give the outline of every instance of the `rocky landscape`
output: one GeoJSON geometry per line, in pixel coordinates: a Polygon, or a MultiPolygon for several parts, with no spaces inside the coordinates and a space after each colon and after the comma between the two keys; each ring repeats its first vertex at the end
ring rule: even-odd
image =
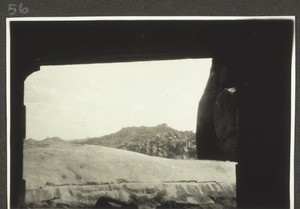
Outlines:
{"type": "Polygon", "coordinates": [[[109,147],[122,149],[141,153],[152,156],[155,156],[167,158],[184,159],[191,158],[195,159],[197,157],[196,144],[195,134],[191,131],[179,131],[170,127],[165,123],[152,127],[148,127],[144,126],[140,127],[129,127],[123,128],[118,132],[100,137],[89,138],[85,139],[78,140],[72,141],[75,143],[95,145],[99,145],[109,147]]]}
{"type": "Polygon", "coordinates": [[[26,182],[26,203],[28,208],[113,208],[117,207],[126,208],[146,208],[150,209],[159,208],[231,208],[236,207],[235,192],[235,163],[218,161],[170,159],[151,156],[125,150],[93,145],[75,143],[62,140],[58,138],[49,138],[42,141],[26,140],[24,146],[24,178],[26,182]]]}

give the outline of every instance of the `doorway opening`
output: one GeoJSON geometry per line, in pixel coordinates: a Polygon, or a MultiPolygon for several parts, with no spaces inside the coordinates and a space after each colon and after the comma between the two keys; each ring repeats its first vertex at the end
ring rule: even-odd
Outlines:
{"type": "Polygon", "coordinates": [[[213,203],[211,198],[199,190],[208,190],[204,193],[215,194],[221,189],[229,196],[235,198],[235,163],[229,162],[197,160],[196,136],[198,105],[207,83],[213,59],[183,59],[175,60],[70,65],[42,66],[40,71],[34,73],[27,78],[25,82],[24,103],[26,107],[26,138],[24,142],[24,178],[26,182],[26,203],[38,207],[48,206],[47,200],[52,200],[51,204],[67,204],[76,207],[78,202],[86,207],[90,207],[103,197],[114,199],[126,203],[133,203],[138,206],[145,205],[153,207],[184,201],[184,205],[194,207],[197,201],[200,205],[213,203]],[[128,195],[109,195],[107,185],[114,185],[116,191],[124,192],[128,195]],[[170,194],[179,187],[183,188],[180,195],[174,197],[170,194]],[[98,191],[85,196],[82,194],[92,190],[98,191]],[[45,196],[38,195],[40,190],[45,191],[45,196]],[[193,197],[190,199],[182,198],[187,195],[193,197]],[[70,192],[64,193],[66,186],[70,192]],[[55,193],[48,193],[54,189],[55,193]]]}

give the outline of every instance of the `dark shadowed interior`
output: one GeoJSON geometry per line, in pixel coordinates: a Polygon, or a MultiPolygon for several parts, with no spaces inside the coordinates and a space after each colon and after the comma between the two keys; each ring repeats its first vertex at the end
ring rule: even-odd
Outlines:
{"type": "Polygon", "coordinates": [[[199,104],[199,113],[205,113],[198,117],[196,138],[197,142],[198,159],[229,160],[237,160],[237,201],[239,208],[289,208],[289,172],[290,126],[291,56],[292,46],[293,22],[289,20],[245,20],[241,21],[103,21],[59,22],[11,22],[11,208],[16,208],[24,203],[25,187],[22,162],[23,152],[23,140],[25,136],[25,109],[23,104],[24,82],[27,76],[38,70],[41,65],[52,65],[134,61],[138,61],[191,58],[213,58],[213,64],[207,88],[199,104]],[[240,128],[227,132],[223,132],[226,121],[221,122],[219,117],[225,107],[218,105],[225,100],[232,106],[238,106],[238,119],[232,120],[234,125],[240,128]],[[237,91],[237,95],[232,99],[230,93],[233,86],[237,91]],[[220,113],[215,116],[214,112],[220,113]]]}

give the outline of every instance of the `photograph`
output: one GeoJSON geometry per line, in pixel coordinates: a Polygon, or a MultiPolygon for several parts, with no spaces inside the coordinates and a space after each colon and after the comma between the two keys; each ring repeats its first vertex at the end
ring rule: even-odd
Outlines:
{"type": "Polygon", "coordinates": [[[8,18],[7,23],[7,51],[10,55],[7,70],[9,132],[8,136],[9,164],[9,207],[14,208],[58,208],[111,209],[115,208],[140,209],[165,209],[177,208],[194,209],[289,208],[293,197],[291,186],[292,133],[294,88],[294,17],[212,17],[208,18],[198,17],[85,17],[37,18],[8,18]]]}
{"type": "MultiPolygon", "coordinates": [[[[206,208],[216,208],[212,199],[218,193],[226,200],[223,204],[235,207],[235,162],[209,161],[197,161],[196,136],[195,137],[198,104],[208,81],[211,59],[185,59],[183,60],[151,61],[124,63],[53,66],[41,66],[41,70],[32,74],[25,80],[24,101],[26,108],[26,138],[24,142],[24,178],[26,182],[25,204],[31,207],[65,206],[74,208],[80,206],[87,208],[96,204],[101,208],[109,206],[108,199],[119,201],[125,204],[133,204],[139,208],[155,208],[161,205],[171,205],[194,208],[199,205],[207,205],[206,208]]],[[[231,87],[223,90],[219,97],[218,110],[222,114],[228,114],[225,133],[223,124],[216,124],[220,135],[230,138],[223,147],[229,146],[228,151],[233,155],[232,149],[236,149],[237,133],[236,126],[237,110],[234,103],[235,88],[231,87]],[[226,113],[222,112],[227,104],[229,109],[226,113]]]]}

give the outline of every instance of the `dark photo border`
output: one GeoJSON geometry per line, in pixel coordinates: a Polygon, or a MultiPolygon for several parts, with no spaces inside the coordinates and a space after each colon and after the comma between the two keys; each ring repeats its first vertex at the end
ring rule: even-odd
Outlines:
{"type": "Polygon", "coordinates": [[[156,20],[146,19],[137,21],[121,19],[94,21],[90,20],[86,21],[79,20],[75,21],[13,21],[9,21],[10,33],[10,82],[10,125],[11,205],[14,209],[21,205],[24,198],[25,183],[22,177],[22,156],[23,148],[22,141],[25,136],[25,109],[23,103],[24,81],[28,75],[38,70],[41,65],[52,65],[131,61],[211,57],[232,69],[236,84],[240,92],[239,96],[240,118],[240,151],[237,169],[237,195],[239,208],[290,208],[290,150],[292,107],[291,103],[292,65],[292,55],[294,28],[294,22],[292,18],[287,19],[280,17],[274,19],[265,17],[261,19],[251,18],[223,20],[213,18],[201,20],[181,20],[177,20],[156,20]]]}

